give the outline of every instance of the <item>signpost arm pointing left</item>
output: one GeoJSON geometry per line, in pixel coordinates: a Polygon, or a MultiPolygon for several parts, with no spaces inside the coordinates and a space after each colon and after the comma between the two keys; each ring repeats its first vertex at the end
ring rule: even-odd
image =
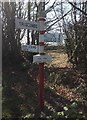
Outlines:
{"type": "Polygon", "coordinates": [[[25,29],[38,30],[38,23],[34,21],[25,20],[23,19],[15,18],[15,27],[18,29],[25,29]]]}

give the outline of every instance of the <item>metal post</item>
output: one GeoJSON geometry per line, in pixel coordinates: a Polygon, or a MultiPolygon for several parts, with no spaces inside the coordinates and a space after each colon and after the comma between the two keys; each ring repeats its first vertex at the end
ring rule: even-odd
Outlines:
{"type": "Polygon", "coordinates": [[[39,71],[40,75],[39,82],[39,104],[41,109],[43,109],[44,105],[44,63],[40,63],[39,66],[40,73],[39,71]]]}
{"type": "MultiPolygon", "coordinates": [[[[44,18],[44,13],[43,15],[45,8],[45,2],[40,2],[39,6],[40,4],[39,8],[40,7],[39,11],[40,9],[39,14],[39,19],[38,17],[40,31],[39,32],[39,54],[42,55],[44,54],[44,32],[45,34],[44,27],[44,23],[45,19],[44,18]]],[[[41,109],[45,108],[44,107],[44,63],[39,63],[39,75],[40,73],[39,80],[39,104],[41,109]]]]}

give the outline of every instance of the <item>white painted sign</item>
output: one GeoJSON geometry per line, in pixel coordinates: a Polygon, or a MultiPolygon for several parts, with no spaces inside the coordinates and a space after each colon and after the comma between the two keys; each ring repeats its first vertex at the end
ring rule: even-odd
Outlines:
{"type": "Polygon", "coordinates": [[[38,53],[39,51],[39,46],[35,45],[21,45],[21,50],[23,51],[34,52],[38,53]]]}
{"type": "Polygon", "coordinates": [[[34,55],[33,58],[33,62],[43,63],[50,62],[51,62],[51,56],[47,55],[43,55],[37,54],[39,55],[34,55]]]}
{"type": "Polygon", "coordinates": [[[38,23],[36,22],[27,20],[15,18],[15,27],[21,29],[27,29],[34,30],[38,30],[38,23]]]}

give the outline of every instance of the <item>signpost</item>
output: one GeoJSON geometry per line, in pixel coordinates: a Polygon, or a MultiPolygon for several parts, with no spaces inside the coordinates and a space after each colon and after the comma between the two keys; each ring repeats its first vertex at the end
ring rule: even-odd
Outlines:
{"type": "Polygon", "coordinates": [[[42,24],[39,22],[31,21],[17,18],[15,18],[15,27],[18,29],[24,29],[37,30],[35,31],[40,30],[42,30],[44,26],[44,24],[42,24]]]}
{"type": "Polygon", "coordinates": [[[15,18],[15,27],[19,29],[25,29],[38,30],[38,23],[33,21],[26,20],[17,18],[15,18]]]}
{"type": "Polygon", "coordinates": [[[36,54],[38,55],[34,55],[33,58],[33,62],[40,63],[44,63],[51,62],[51,57],[48,55],[44,55],[36,54]]]}
{"type": "Polygon", "coordinates": [[[39,5],[39,15],[38,22],[30,21],[21,19],[15,18],[15,25],[17,29],[28,29],[35,30],[39,32],[39,45],[22,45],[21,48],[23,51],[26,51],[40,53],[38,54],[33,56],[33,62],[39,63],[39,104],[41,109],[43,109],[44,105],[44,63],[49,62],[51,62],[51,57],[49,55],[45,55],[44,52],[44,36],[45,32],[44,27],[45,18],[44,20],[45,15],[44,17],[45,6],[45,2],[40,2],[39,5]]]}
{"type": "Polygon", "coordinates": [[[39,53],[39,46],[37,45],[21,45],[21,47],[22,51],[26,51],[31,52],[39,53]]]}

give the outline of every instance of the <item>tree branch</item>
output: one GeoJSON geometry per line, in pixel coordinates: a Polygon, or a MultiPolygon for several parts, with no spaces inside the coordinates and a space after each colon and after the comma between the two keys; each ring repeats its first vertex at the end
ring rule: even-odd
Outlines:
{"type": "Polygon", "coordinates": [[[87,15],[87,13],[82,10],[76,6],[71,2],[67,2],[70,4],[75,8],[81,12],[85,15],[87,15]]]}
{"type": "Polygon", "coordinates": [[[49,26],[46,30],[47,31],[55,24],[65,17],[72,9],[70,10],[59,19],[49,26]]]}

